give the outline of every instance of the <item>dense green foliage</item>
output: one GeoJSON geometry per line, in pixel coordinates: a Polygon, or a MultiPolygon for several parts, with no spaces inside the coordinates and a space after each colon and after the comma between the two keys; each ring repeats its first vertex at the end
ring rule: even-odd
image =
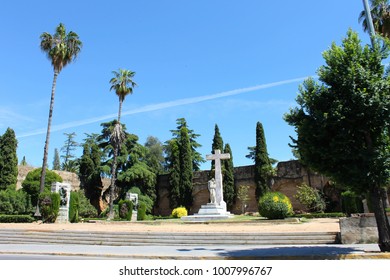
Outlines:
{"type": "Polygon", "coordinates": [[[89,200],[85,195],[83,191],[79,191],[79,217],[82,218],[97,218],[98,216],[98,212],[96,208],[91,204],[89,200]]]}
{"type": "Polygon", "coordinates": [[[355,192],[348,190],[341,193],[342,207],[343,212],[347,214],[348,215],[350,215],[354,213],[362,213],[364,212],[362,200],[361,196],[357,195],[355,192]]]}
{"type": "Polygon", "coordinates": [[[16,138],[15,133],[11,128],[8,128],[4,134],[0,138],[0,190],[6,189],[12,185],[16,185],[18,172],[17,166],[18,164],[17,153],[17,142],[16,138]]]}
{"type": "Polygon", "coordinates": [[[170,191],[169,195],[169,199],[170,207],[173,209],[179,206],[181,202],[180,191],[180,154],[177,139],[173,139],[168,142],[170,152],[169,171],[170,169],[169,177],[170,191]]]}
{"type": "Polygon", "coordinates": [[[71,223],[75,223],[79,222],[79,216],[80,202],[79,193],[77,192],[71,191],[73,192],[70,192],[69,211],[69,220],[71,223]]]}
{"type": "MultiPolygon", "coordinates": [[[[36,205],[40,189],[41,168],[37,168],[29,172],[26,177],[22,184],[23,190],[24,191],[31,196],[31,201],[33,205],[36,205]]],[[[46,171],[45,182],[45,190],[47,191],[51,191],[51,187],[52,183],[58,182],[62,182],[63,180],[59,175],[52,171],[48,170],[46,171]]]]}
{"type": "Polygon", "coordinates": [[[272,174],[272,166],[269,158],[263,126],[260,122],[257,122],[256,129],[256,140],[255,155],[254,153],[255,159],[255,170],[256,194],[257,199],[263,195],[270,190],[269,180],[272,174]]]}
{"type": "Polygon", "coordinates": [[[193,201],[192,190],[193,192],[192,178],[193,180],[192,153],[188,130],[185,126],[180,129],[180,137],[179,150],[180,158],[179,156],[180,172],[180,192],[182,205],[188,209],[191,209],[193,201]]]}
{"type": "Polygon", "coordinates": [[[146,207],[145,203],[141,202],[140,202],[138,207],[137,214],[137,219],[138,221],[142,221],[146,219],[147,215],[146,217],[146,207]]]}
{"type": "Polygon", "coordinates": [[[118,204],[118,207],[119,217],[122,219],[130,221],[132,217],[133,205],[132,201],[128,200],[120,200],[118,204]]]}
{"type": "MultiPolygon", "coordinates": [[[[223,152],[224,146],[223,141],[219,128],[217,124],[215,124],[214,130],[214,134],[213,138],[211,154],[215,154],[215,150],[219,150],[222,152],[223,152]]],[[[213,159],[211,162],[211,169],[213,175],[214,173],[215,166],[215,162],[213,159]]],[[[213,177],[214,175],[210,176],[213,177]]]]}
{"type": "Polygon", "coordinates": [[[233,157],[231,149],[229,144],[226,144],[223,152],[227,154],[230,154],[230,159],[223,160],[222,164],[223,164],[224,168],[223,177],[223,191],[224,201],[225,201],[227,205],[227,209],[232,212],[236,194],[235,190],[234,173],[233,157]]]}
{"type": "Polygon", "coordinates": [[[174,209],[173,210],[171,216],[174,218],[180,218],[184,216],[187,216],[188,214],[188,212],[186,208],[184,207],[178,207],[174,209]]]}
{"type": "Polygon", "coordinates": [[[32,209],[31,201],[29,195],[21,190],[16,190],[15,186],[11,186],[5,190],[0,190],[0,214],[17,215],[30,213],[32,209]]]}
{"type": "Polygon", "coordinates": [[[35,221],[35,220],[32,216],[28,215],[0,215],[0,223],[31,223],[35,221]]]}
{"type": "Polygon", "coordinates": [[[92,204],[95,205],[99,215],[101,210],[98,206],[101,195],[103,188],[101,177],[101,160],[102,154],[97,143],[93,141],[91,141],[84,144],[83,151],[80,161],[79,172],[80,184],[80,188],[85,191],[85,196],[89,199],[92,204]]]}
{"type": "Polygon", "coordinates": [[[390,172],[390,137],[389,133],[390,123],[390,78],[386,72],[383,60],[388,57],[389,52],[387,46],[376,40],[374,46],[362,46],[358,35],[350,29],[340,47],[333,43],[330,49],[323,53],[326,64],[318,69],[318,74],[320,83],[311,78],[306,80],[299,89],[299,94],[297,98],[298,107],[291,109],[289,113],[285,115],[285,119],[290,125],[294,126],[297,133],[297,139],[293,139],[293,143],[298,150],[304,164],[326,176],[360,194],[369,192],[379,232],[379,245],[382,251],[390,251],[390,227],[384,208],[385,186],[389,184],[390,172]]]}
{"type": "Polygon", "coordinates": [[[260,215],[269,219],[282,219],[287,217],[293,214],[293,211],[291,203],[288,197],[283,194],[279,192],[268,192],[262,196],[259,200],[258,206],[260,215]]]}
{"type": "Polygon", "coordinates": [[[293,196],[311,212],[322,212],[326,209],[326,205],[325,201],[317,189],[314,188],[307,185],[307,184],[304,183],[297,187],[297,193],[293,196]]]}
{"type": "Polygon", "coordinates": [[[54,223],[56,220],[58,216],[60,205],[60,201],[61,199],[59,193],[51,193],[45,192],[40,194],[39,195],[39,202],[40,212],[42,216],[42,221],[45,223],[54,223]]]}

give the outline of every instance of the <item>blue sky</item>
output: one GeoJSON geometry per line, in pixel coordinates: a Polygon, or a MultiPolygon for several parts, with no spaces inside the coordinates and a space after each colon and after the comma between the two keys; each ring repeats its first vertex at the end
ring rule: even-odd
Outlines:
{"type": "MultiPolygon", "coordinates": [[[[139,142],[143,144],[148,136],[155,136],[163,142],[171,138],[170,130],[176,128],[176,119],[185,118],[190,128],[201,135],[197,140],[203,146],[198,150],[204,157],[210,153],[215,123],[219,126],[224,143],[229,143],[232,149],[235,167],[253,163],[244,156],[249,153],[247,147],[255,145],[255,128],[258,121],[263,124],[270,156],[280,161],[292,159],[289,136],[295,136],[294,129],[285,123],[282,116],[294,105],[299,85],[305,77],[312,76],[323,63],[322,52],[329,48],[332,42],[340,43],[349,27],[358,32],[363,42],[370,43],[358,22],[358,16],[363,7],[362,0],[330,0],[270,1],[248,0],[237,1],[223,0],[184,0],[74,1],[15,1],[4,2],[0,11],[0,35],[3,41],[0,54],[0,135],[9,127],[15,130],[18,140],[18,160],[25,156],[28,163],[38,167],[42,165],[43,152],[53,74],[51,64],[39,47],[39,35],[44,32],[54,33],[55,28],[61,21],[70,30],[77,32],[84,45],[78,59],[64,69],[58,76],[48,162],[51,168],[55,148],[61,149],[66,139],[64,133],[76,132],[76,141],[82,142],[86,133],[101,133],[100,123],[114,119],[118,109],[118,100],[114,92],[109,91],[112,71],[122,67],[136,72],[134,79],[138,85],[124,103],[122,122],[126,124],[128,131],[139,136],[139,142]]],[[[201,167],[208,170],[210,162],[201,167]]],[[[81,147],[76,154],[81,155],[81,147]]]]}

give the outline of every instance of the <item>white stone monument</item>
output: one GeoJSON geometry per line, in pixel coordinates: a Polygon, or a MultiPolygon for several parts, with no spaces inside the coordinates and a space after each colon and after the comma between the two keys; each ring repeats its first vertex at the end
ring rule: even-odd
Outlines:
{"type": "Polygon", "coordinates": [[[129,192],[127,192],[126,195],[126,200],[128,200],[132,201],[133,205],[133,209],[132,214],[131,221],[137,221],[137,210],[139,201],[138,198],[138,194],[129,192]]]}
{"type": "Polygon", "coordinates": [[[70,199],[71,185],[68,183],[64,183],[56,182],[52,184],[51,191],[60,194],[60,205],[59,212],[58,216],[56,220],[56,223],[68,223],[69,221],[69,209],[70,199]]]}
{"type": "Polygon", "coordinates": [[[208,187],[210,194],[210,202],[205,205],[202,205],[198,213],[194,215],[180,218],[185,221],[199,221],[216,220],[225,219],[233,217],[231,213],[227,211],[226,204],[223,199],[223,187],[221,165],[221,160],[230,158],[230,154],[221,154],[220,150],[215,150],[214,154],[205,156],[207,160],[215,160],[215,178],[211,179],[208,183],[208,187]]]}

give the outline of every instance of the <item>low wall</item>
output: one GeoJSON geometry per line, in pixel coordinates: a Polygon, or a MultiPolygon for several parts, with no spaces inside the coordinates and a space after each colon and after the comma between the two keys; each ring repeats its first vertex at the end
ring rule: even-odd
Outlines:
{"type": "MultiPolygon", "coordinates": [[[[365,214],[362,216],[350,217],[344,218],[340,218],[340,236],[342,244],[357,244],[378,243],[378,235],[377,224],[375,218],[373,214],[365,214]]],[[[390,216],[388,215],[389,223],[390,221],[390,216]]]]}

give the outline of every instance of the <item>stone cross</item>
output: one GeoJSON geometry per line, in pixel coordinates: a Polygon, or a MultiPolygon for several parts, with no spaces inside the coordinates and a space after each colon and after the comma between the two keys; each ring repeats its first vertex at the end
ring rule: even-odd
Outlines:
{"type": "Polygon", "coordinates": [[[220,150],[216,150],[215,149],[214,154],[208,155],[206,155],[206,159],[209,160],[214,160],[215,162],[215,173],[216,193],[216,204],[225,208],[226,211],[226,204],[223,200],[223,186],[222,177],[221,164],[221,160],[226,159],[230,159],[230,155],[229,153],[223,154],[222,155],[220,150]]]}

